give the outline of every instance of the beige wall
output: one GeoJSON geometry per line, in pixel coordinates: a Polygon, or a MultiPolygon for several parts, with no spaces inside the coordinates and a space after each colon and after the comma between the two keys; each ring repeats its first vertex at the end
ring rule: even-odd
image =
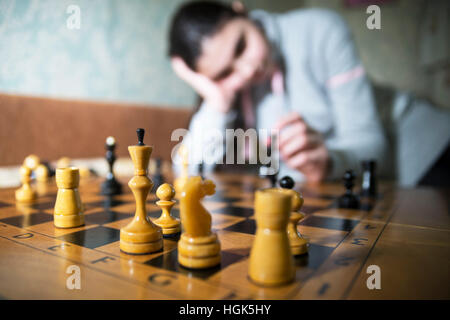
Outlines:
{"type": "MultiPolygon", "coordinates": [[[[195,95],[191,89],[175,76],[171,69],[167,56],[167,30],[174,11],[184,0],[104,0],[100,1],[86,0],[1,0],[0,5],[0,84],[0,92],[13,93],[64,98],[130,102],[161,105],[191,107],[195,102],[195,95]],[[66,10],[71,3],[81,6],[81,30],[68,30],[66,26],[67,15],[66,10]]],[[[367,30],[366,25],[366,7],[345,8],[342,0],[243,0],[249,9],[261,8],[270,11],[281,12],[300,7],[323,7],[336,10],[346,19],[353,32],[358,49],[368,73],[376,82],[398,89],[407,90],[423,96],[431,97],[450,108],[449,79],[445,84],[445,78],[450,79],[449,67],[436,78],[426,73],[419,63],[419,28],[426,0],[392,0],[389,4],[380,5],[382,30],[367,30]]]]}
{"type": "MultiPolygon", "coordinates": [[[[396,0],[380,6],[381,10],[381,30],[369,30],[366,26],[366,20],[369,15],[366,12],[366,6],[358,8],[346,8],[341,0],[304,0],[303,7],[321,7],[333,9],[338,12],[346,19],[352,31],[362,60],[368,73],[375,82],[397,89],[409,91],[432,100],[438,105],[450,108],[450,69],[448,60],[445,68],[442,68],[438,75],[433,72],[428,72],[420,62],[420,28],[423,21],[426,4],[426,0],[396,0]]],[[[447,4],[447,12],[450,8],[447,4]]]]}

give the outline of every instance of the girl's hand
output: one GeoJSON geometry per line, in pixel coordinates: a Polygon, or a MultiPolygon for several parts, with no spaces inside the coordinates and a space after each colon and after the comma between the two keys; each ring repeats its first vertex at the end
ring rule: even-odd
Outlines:
{"type": "Polygon", "coordinates": [[[172,68],[179,77],[187,83],[204,99],[208,106],[210,106],[223,113],[227,113],[230,109],[236,92],[229,90],[224,86],[211,80],[207,77],[199,73],[192,71],[180,57],[173,57],[171,60],[172,68]]]}
{"type": "Polygon", "coordinates": [[[308,181],[317,182],[324,180],[328,172],[330,164],[330,158],[321,134],[315,131],[308,126],[298,113],[293,112],[282,118],[276,123],[275,128],[280,130],[279,139],[279,146],[282,159],[291,167],[303,173],[308,181]]]}

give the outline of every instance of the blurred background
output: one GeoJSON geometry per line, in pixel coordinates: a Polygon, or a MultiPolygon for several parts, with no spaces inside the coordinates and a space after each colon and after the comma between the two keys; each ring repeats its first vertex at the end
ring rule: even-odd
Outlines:
{"type": "MultiPolygon", "coordinates": [[[[51,97],[139,103],[147,105],[155,104],[170,107],[191,108],[195,102],[195,93],[174,75],[167,56],[167,32],[171,16],[183,0],[132,0],[0,0],[0,92],[51,97]],[[72,4],[80,7],[81,29],[67,29],[66,22],[70,14],[65,11],[72,4]]],[[[450,109],[449,36],[448,7],[444,1],[408,0],[374,1],[326,0],[243,0],[249,10],[258,8],[273,12],[282,12],[297,8],[322,7],[337,11],[346,19],[353,33],[362,60],[370,77],[378,84],[411,92],[418,96],[429,99],[439,106],[450,109]],[[381,30],[369,30],[366,26],[368,4],[377,4],[381,9],[381,30]]]]}
{"type": "MultiPolygon", "coordinates": [[[[172,72],[167,53],[168,26],[175,11],[185,0],[0,0],[0,186],[10,175],[17,185],[19,177],[17,167],[27,155],[34,154],[47,161],[55,161],[62,157],[81,159],[97,158],[99,172],[106,172],[105,151],[104,146],[106,136],[116,136],[118,157],[128,158],[127,146],[136,142],[135,128],[140,127],[147,129],[146,142],[154,146],[153,156],[170,161],[172,148],[177,142],[171,141],[171,132],[177,128],[186,128],[197,100],[195,92],[172,72]],[[68,28],[74,14],[79,14],[79,28],[68,28]],[[11,165],[11,170],[2,170],[11,165]]],[[[351,29],[360,56],[375,89],[378,106],[391,104],[396,91],[402,92],[450,112],[450,4],[445,0],[242,0],[248,10],[259,9],[280,13],[295,9],[317,7],[331,9],[342,15],[351,29]],[[365,12],[370,4],[376,4],[381,10],[381,29],[368,29],[366,22],[371,13],[365,12]]],[[[424,132],[423,123],[433,124],[418,114],[411,123],[415,136],[405,135],[398,138],[391,138],[393,147],[399,141],[417,140],[419,132],[424,132]]],[[[397,161],[399,176],[409,185],[408,176],[401,177],[401,170],[413,161],[397,161]]],[[[380,111],[389,135],[395,136],[395,132],[390,132],[389,116],[380,111]]],[[[423,151],[429,155],[430,162],[439,155],[423,151]]],[[[445,122],[438,112],[432,116],[445,122]]],[[[432,128],[435,132],[435,141],[442,134],[432,128]]],[[[410,159],[417,157],[417,151],[413,150],[410,159]]],[[[434,144],[429,139],[420,145],[434,144]]]]}

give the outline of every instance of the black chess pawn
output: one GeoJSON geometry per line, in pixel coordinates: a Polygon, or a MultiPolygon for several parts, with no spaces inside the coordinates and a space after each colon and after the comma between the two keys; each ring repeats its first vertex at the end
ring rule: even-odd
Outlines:
{"type": "Polygon", "coordinates": [[[281,188],[289,189],[293,189],[295,185],[295,181],[289,176],[284,176],[281,180],[280,178],[279,184],[281,188]]]}
{"type": "Polygon", "coordinates": [[[154,186],[152,190],[153,193],[155,193],[159,186],[165,183],[164,177],[162,173],[162,162],[161,158],[157,158],[155,159],[156,163],[156,166],[154,174],[152,176],[152,180],[154,184],[154,186]]]}
{"type": "Polygon", "coordinates": [[[355,195],[352,190],[354,186],[355,175],[354,174],[352,170],[347,170],[345,173],[343,178],[346,191],[340,198],[339,196],[338,203],[340,208],[353,209],[358,209],[360,206],[360,202],[358,196],[355,195]]]}
{"type": "Polygon", "coordinates": [[[206,179],[204,177],[204,166],[203,162],[200,162],[197,167],[197,172],[198,170],[197,174],[202,178],[202,180],[206,179]]]}
{"type": "Polygon", "coordinates": [[[362,168],[363,170],[362,181],[361,196],[366,197],[375,197],[377,194],[376,170],[376,162],[373,160],[364,160],[366,161],[362,161],[362,168]]]}
{"type": "Polygon", "coordinates": [[[108,163],[109,167],[109,172],[107,173],[106,180],[102,183],[101,190],[101,194],[106,195],[116,195],[122,193],[122,186],[115,178],[113,170],[113,166],[116,159],[115,152],[115,148],[116,146],[114,137],[107,137],[105,146],[106,150],[106,159],[108,163]]]}

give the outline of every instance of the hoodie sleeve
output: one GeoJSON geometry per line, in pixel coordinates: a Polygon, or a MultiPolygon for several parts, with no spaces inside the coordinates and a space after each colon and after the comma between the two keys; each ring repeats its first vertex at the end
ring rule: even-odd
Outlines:
{"type": "MultiPolygon", "coordinates": [[[[221,113],[203,103],[198,110],[193,116],[189,125],[189,129],[183,135],[181,143],[185,145],[189,151],[189,172],[196,173],[196,169],[197,165],[203,162],[204,170],[208,172],[214,169],[215,164],[221,163],[224,153],[224,141],[225,131],[230,115],[221,113]]],[[[172,157],[175,171],[179,172],[181,161],[180,156],[176,153],[172,157]]]]}
{"type": "Polygon", "coordinates": [[[320,46],[323,50],[322,60],[324,71],[324,81],[323,86],[333,114],[335,137],[327,144],[333,164],[330,174],[330,178],[341,178],[346,169],[352,168],[358,172],[361,166],[360,161],[367,159],[373,159],[377,161],[380,169],[384,168],[383,162],[385,158],[386,146],[386,140],[375,104],[371,86],[356,51],[354,43],[348,27],[339,15],[329,12],[329,17],[326,24],[320,46]]]}

